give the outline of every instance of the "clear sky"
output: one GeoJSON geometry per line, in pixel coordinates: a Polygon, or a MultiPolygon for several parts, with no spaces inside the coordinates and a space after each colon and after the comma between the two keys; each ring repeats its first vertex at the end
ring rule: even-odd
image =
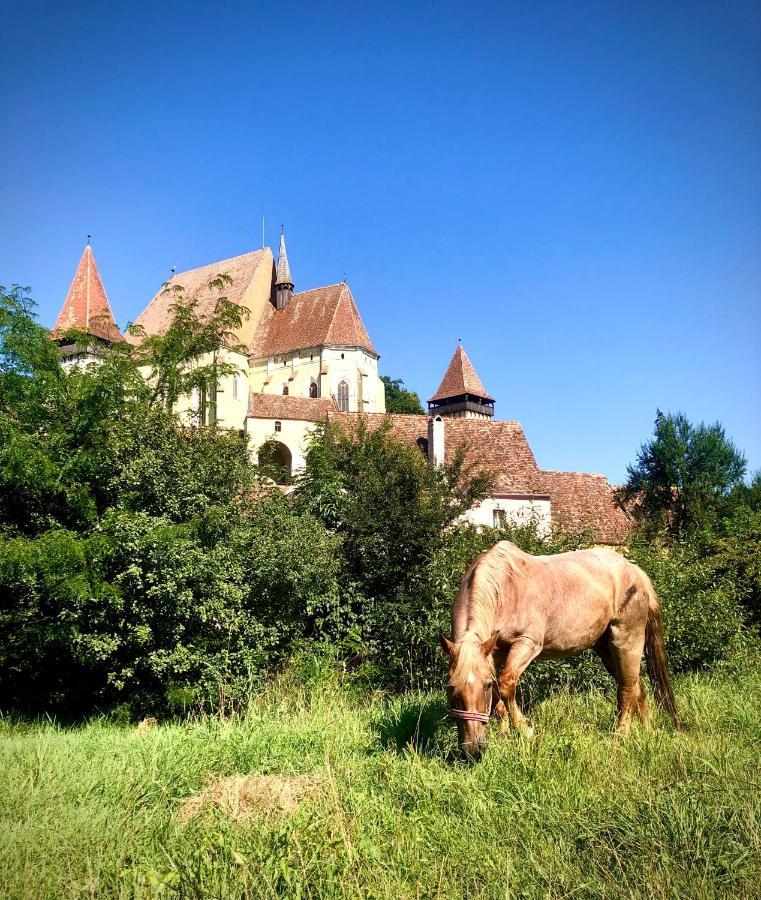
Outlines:
{"type": "Polygon", "coordinates": [[[181,270],[255,249],[261,244],[261,216],[271,246],[284,222],[297,291],[347,278],[381,358],[381,372],[403,379],[425,399],[434,391],[460,337],[487,389],[497,400],[497,417],[521,421],[539,463],[546,468],[599,471],[618,482],[651,430],[656,410],[683,411],[693,420],[721,421],[756,470],[761,464],[761,11],[759,2],[515,3],[79,3],[0,0],[3,36],[0,155],[0,283],[31,284],[43,324],[53,325],[88,234],[118,322],[135,318],[175,265],[181,270]]]}

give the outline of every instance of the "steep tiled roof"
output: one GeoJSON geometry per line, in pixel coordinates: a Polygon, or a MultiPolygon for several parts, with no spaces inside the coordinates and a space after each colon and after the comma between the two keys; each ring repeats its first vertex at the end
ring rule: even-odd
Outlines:
{"type": "Polygon", "coordinates": [[[294,294],[287,306],[279,312],[271,306],[264,312],[250,349],[252,357],[263,358],[306,348],[322,346],[339,346],[358,347],[377,355],[365,328],[350,290],[346,282],[294,294]]]}
{"type": "MultiPolygon", "coordinates": [[[[443,417],[446,462],[452,462],[459,447],[464,448],[466,464],[472,464],[476,470],[487,470],[494,475],[494,493],[541,494],[546,490],[534,457],[520,423],[512,421],[494,421],[443,417]]],[[[378,414],[364,414],[370,428],[379,428],[385,420],[389,422],[392,434],[397,440],[408,443],[415,443],[421,438],[427,439],[429,417],[425,415],[378,414]]],[[[342,419],[348,423],[356,420],[356,414],[342,414],[342,419]]]]}
{"type": "MultiPolygon", "coordinates": [[[[494,474],[493,493],[541,495],[550,496],[552,521],[571,532],[591,528],[597,541],[608,544],[620,544],[626,541],[630,526],[629,518],[616,502],[614,490],[604,476],[584,473],[545,471],[538,468],[520,423],[509,421],[494,421],[443,417],[446,461],[451,462],[458,447],[463,446],[466,451],[466,463],[472,463],[476,470],[486,470],[494,474]]],[[[371,428],[379,428],[384,421],[389,421],[392,435],[398,440],[412,445],[422,438],[427,439],[429,417],[424,415],[368,414],[363,417],[371,428]]],[[[355,414],[331,414],[331,421],[343,422],[350,427],[359,419],[355,414]]]]}
{"type": "MultiPolygon", "coordinates": [[[[222,296],[235,303],[241,303],[258,267],[262,265],[274,268],[271,252],[268,248],[258,250],[179,273],[175,273],[168,283],[168,288],[162,287],[134,323],[141,326],[147,334],[164,334],[172,320],[172,307],[178,297],[173,288],[181,287],[184,300],[198,300],[197,312],[202,315],[211,313],[218,298],[222,296]],[[218,290],[209,287],[209,283],[220,274],[228,274],[233,281],[218,290]]],[[[128,336],[129,341],[136,344],[140,339],[128,336]]]]}
{"type": "Polygon", "coordinates": [[[337,407],[332,398],[312,398],[273,394],[251,393],[249,403],[248,418],[255,418],[310,421],[315,422],[327,417],[329,413],[337,411],[337,407]]]}
{"type": "Polygon", "coordinates": [[[485,390],[474,368],[462,346],[458,345],[439,387],[435,394],[429,399],[429,403],[460,396],[467,394],[493,401],[494,399],[485,390]]]}
{"type": "Polygon", "coordinates": [[[108,341],[116,342],[125,341],[116,323],[89,243],[84,250],[64,303],[51,333],[54,338],[60,338],[67,330],[74,329],[81,330],[108,341]]]}
{"type": "Polygon", "coordinates": [[[541,475],[551,499],[551,510],[553,522],[568,530],[576,531],[588,528],[594,532],[596,541],[608,544],[621,544],[625,542],[631,527],[629,518],[616,501],[614,490],[604,475],[573,472],[543,471],[541,475]]]}

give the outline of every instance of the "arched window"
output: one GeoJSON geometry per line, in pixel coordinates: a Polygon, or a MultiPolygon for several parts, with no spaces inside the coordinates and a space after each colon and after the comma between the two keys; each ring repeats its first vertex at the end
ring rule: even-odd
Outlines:
{"type": "Polygon", "coordinates": [[[317,383],[313,381],[310,383],[309,390],[309,398],[318,398],[318,388],[317,383]]]}
{"type": "Polygon", "coordinates": [[[425,457],[428,457],[428,442],[427,438],[419,437],[416,441],[417,446],[421,451],[425,457]]]}
{"type": "Polygon", "coordinates": [[[289,389],[288,385],[283,385],[283,389],[282,391],[283,395],[288,395],[289,393],[289,389]]]}
{"type": "Polygon", "coordinates": [[[338,406],[341,411],[349,411],[349,386],[345,381],[341,381],[338,386],[337,391],[337,398],[338,406]]]}

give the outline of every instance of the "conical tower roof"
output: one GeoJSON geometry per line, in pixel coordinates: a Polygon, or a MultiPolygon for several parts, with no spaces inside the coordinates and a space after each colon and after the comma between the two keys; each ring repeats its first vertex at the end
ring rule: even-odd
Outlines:
{"type": "Polygon", "coordinates": [[[116,342],[125,341],[117,326],[95,261],[91,246],[88,244],[85,248],[63,305],[51,333],[54,339],[60,339],[66,331],[73,329],[80,330],[107,341],[116,342]]]}
{"type": "Polygon", "coordinates": [[[467,395],[494,402],[494,398],[487,393],[480,380],[462,345],[458,345],[437,391],[427,402],[432,403],[467,395]]]}
{"type": "Polygon", "coordinates": [[[276,285],[289,285],[293,286],[293,281],[291,275],[288,258],[284,233],[282,231],[280,237],[279,251],[276,280],[276,285]]]}

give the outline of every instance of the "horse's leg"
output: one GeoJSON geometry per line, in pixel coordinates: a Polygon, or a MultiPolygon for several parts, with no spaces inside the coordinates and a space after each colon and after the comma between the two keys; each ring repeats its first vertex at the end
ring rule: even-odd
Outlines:
{"type": "MultiPolygon", "coordinates": [[[[510,721],[507,709],[498,692],[494,691],[492,697],[492,704],[491,713],[498,721],[498,727],[500,732],[505,732],[509,731],[510,725],[510,721]]],[[[494,662],[497,669],[504,664],[507,655],[506,651],[498,650],[494,652],[494,662]]]]}
{"type": "MultiPolygon", "coordinates": [[[[619,675],[616,666],[616,659],[610,645],[608,637],[603,636],[593,647],[607,671],[614,679],[618,686],[619,680],[619,675]]],[[[650,720],[650,713],[641,676],[639,677],[638,688],[636,703],[634,710],[643,723],[649,724],[650,720]]],[[[619,704],[619,713],[621,708],[619,704]]]]}
{"type": "Polygon", "coordinates": [[[541,649],[532,641],[518,639],[512,644],[499,680],[499,692],[502,700],[507,709],[511,722],[524,736],[529,738],[533,736],[533,730],[517,704],[516,699],[517,682],[523,672],[530,663],[539,653],[541,649]]]}
{"type": "Polygon", "coordinates": [[[618,647],[612,642],[611,651],[617,673],[617,694],[619,715],[618,732],[625,736],[630,733],[632,716],[636,711],[643,719],[646,715],[645,696],[640,671],[643,647],[638,646],[618,647]]]}

